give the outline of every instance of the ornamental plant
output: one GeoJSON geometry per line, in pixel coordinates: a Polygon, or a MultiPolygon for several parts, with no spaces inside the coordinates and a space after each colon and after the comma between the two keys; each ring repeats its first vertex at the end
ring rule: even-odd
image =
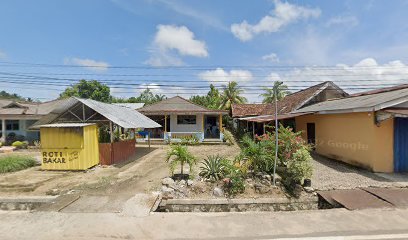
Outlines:
{"type": "Polygon", "coordinates": [[[227,172],[227,165],[228,160],[218,155],[209,155],[203,162],[203,166],[200,167],[201,171],[200,171],[199,175],[204,178],[213,181],[218,181],[224,178],[227,172]]]}
{"type": "Polygon", "coordinates": [[[181,175],[183,175],[184,165],[187,164],[189,165],[190,173],[191,175],[193,168],[193,167],[197,162],[197,161],[196,157],[192,155],[192,153],[188,151],[187,147],[182,145],[172,145],[170,150],[167,153],[166,160],[169,164],[170,172],[173,176],[177,165],[180,165],[181,169],[181,175]]]}

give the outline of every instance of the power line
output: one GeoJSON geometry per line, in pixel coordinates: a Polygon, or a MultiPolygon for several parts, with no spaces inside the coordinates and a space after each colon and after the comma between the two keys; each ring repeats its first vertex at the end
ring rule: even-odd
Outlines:
{"type": "Polygon", "coordinates": [[[15,67],[36,67],[59,68],[84,68],[117,69],[156,69],[190,70],[212,70],[218,68],[236,68],[259,69],[292,69],[296,68],[313,69],[339,69],[341,70],[350,69],[399,69],[408,68],[408,66],[389,66],[391,65],[383,66],[355,66],[339,65],[335,66],[331,65],[275,65],[211,65],[204,65],[176,66],[148,66],[140,65],[136,66],[128,65],[105,66],[97,65],[90,65],[84,66],[82,65],[64,64],[32,63],[26,62],[19,62],[1,61],[0,66],[15,67]]]}

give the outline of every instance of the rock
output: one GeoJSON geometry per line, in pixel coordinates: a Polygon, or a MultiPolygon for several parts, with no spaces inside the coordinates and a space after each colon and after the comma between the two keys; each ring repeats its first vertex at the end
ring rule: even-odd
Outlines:
{"type": "Polygon", "coordinates": [[[167,186],[162,186],[162,190],[163,198],[166,199],[173,198],[174,196],[175,190],[173,188],[165,187],[167,186]]]}
{"type": "Polygon", "coordinates": [[[60,194],[61,191],[58,189],[51,189],[47,191],[46,194],[47,195],[55,196],[60,194]]]}
{"type": "Polygon", "coordinates": [[[262,178],[269,181],[269,183],[272,179],[271,175],[267,174],[265,175],[263,175],[262,178]]]}
{"type": "Polygon", "coordinates": [[[255,177],[260,178],[262,178],[264,174],[261,172],[257,172],[256,174],[255,172],[255,177]]]}
{"type": "Polygon", "coordinates": [[[191,190],[196,193],[204,193],[206,191],[207,187],[205,183],[206,182],[197,182],[193,185],[192,186],[191,190]]]}
{"type": "Polygon", "coordinates": [[[193,180],[187,180],[187,186],[191,186],[195,183],[194,182],[193,180]]]}
{"type": "Polygon", "coordinates": [[[163,185],[168,186],[174,185],[174,183],[175,183],[173,179],[169,177],[167,177],[163,179],[162,182],[163,185]]]}
{"type": "Polygon", "coordinates": [[[256,193],[257,192],[263,194],[270,192],[271,188],[268,186],[266,186],[260,183],[255,183],[254,188],[256,193]]]}
{"type": "Polygon", "coordinates": [[[217,187],[216,186],[213,190],[213,195],[217,197],[222,197],[224,196],[224,192],[221,188],[217,187]]]}
{"type": "Polygon", "coordinates": [[[261,181],[262,186],[263,185],[270,186],[271,184],[270,179],[269,181],[265,179],[261,181]]]}
{"type": "Polygon", "coordinates": [[[178,184],[182,186],[185,186],[186,185],[186,181],[184,180],[180,180],[178,184]]]}
{"type": "Polygon", "coordinates": [[[249,184],[253,183],[253,179],[252,178],[248,178],[244,181],[247,181],[245,182],[249,184]]]}
{"type": "MultiPolygon", "coordinates": [[[[276,183],[281,183],[282,181],[282,179],[280,175],[276,173],[275,178],[276,183]]],[[[271,177],[272,180],[270,181],[273,181],[273,176],[272,174],[271,177]]]]}
{"type": "Polygon", "coordinates": [[[311,187],[304,187],[302,188],[306,191],[305,192],[309,193],[313,193],[314,191],[315,190],[311,187]]]}

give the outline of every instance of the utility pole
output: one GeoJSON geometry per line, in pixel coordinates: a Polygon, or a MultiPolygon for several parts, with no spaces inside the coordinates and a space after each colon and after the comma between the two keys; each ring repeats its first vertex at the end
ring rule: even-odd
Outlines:
{"type": "Polygon", "coordinates": [[[278,109],[277,98],[278,88],[280,84],[279,82],[274,90],[275,112],[275,157],[274,161],[273,178],[273,186],[276,186],[276,171],[278,152],[278,109]]]}

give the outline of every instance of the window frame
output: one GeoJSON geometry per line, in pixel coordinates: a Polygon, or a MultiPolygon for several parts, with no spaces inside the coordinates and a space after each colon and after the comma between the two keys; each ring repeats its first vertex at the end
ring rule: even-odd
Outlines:
{"type": "Polygon", "coordinates": [[[177,125],[196,125],[197,123],[197,116],[195,115],[177,115],[177,125]]]}

